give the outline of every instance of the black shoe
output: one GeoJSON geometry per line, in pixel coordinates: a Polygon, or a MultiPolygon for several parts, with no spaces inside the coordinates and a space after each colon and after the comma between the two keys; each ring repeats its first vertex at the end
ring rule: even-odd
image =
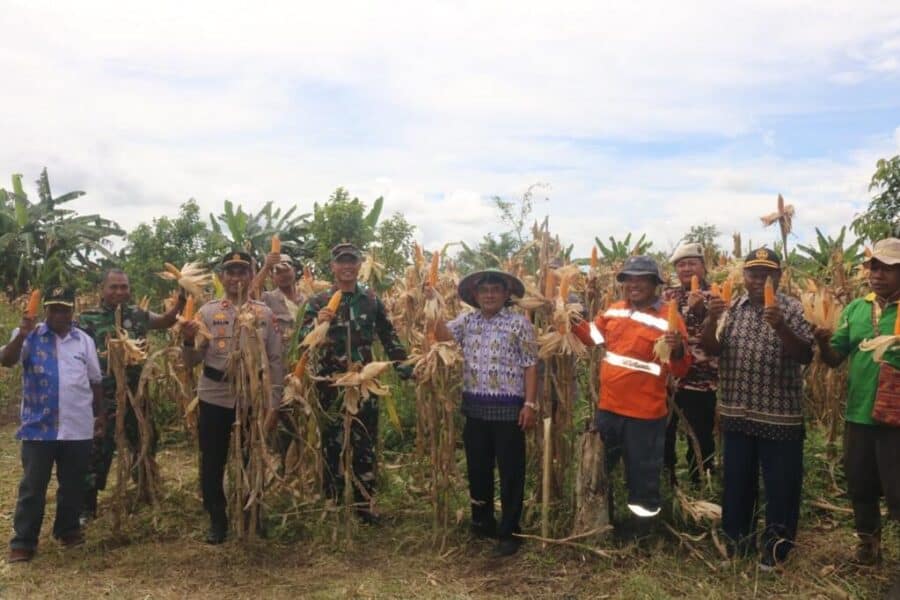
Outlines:
{"type": "Polygon", "coordinates": [[[80,526],[83,527],[92,520],[96,519],[97,513],[97,499],[98,491],[95,489],[87,492],[85,495],[83,506],[79,519],[80,526]]]}
{"type": "Polygon", "coordinates": [[[223,543],[227,537],[227,521],[222,519],[213,519],[206,535],[206,543],[213,545],[217,545],[223,543]]]}
{"type": "Polygon", "coordinates": [[[470,526],[470,531],[474,537],[485,539],[497,539],[497,525],[495,521],[492,521],[487,523],[480,523],[472,522],[470,526]]]}
{"type": "Polygon", "coordinates": [[[493,553],[493,557],[505,557],[513,555],[518,552],[521,545],[521,540],[518,538],[501,538],[493,553]]]}
{"type": "Polygon", "coordinates": [[[365,509],[358,509],[356,512],[357,517],[363,524],[371,526],[379,526],[381,523],[381,517],[377,514],[369,510],[365,509]]]}

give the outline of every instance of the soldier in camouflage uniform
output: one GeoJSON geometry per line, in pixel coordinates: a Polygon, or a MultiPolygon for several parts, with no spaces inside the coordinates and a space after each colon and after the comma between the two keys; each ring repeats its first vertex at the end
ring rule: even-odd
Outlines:
{"type": "MultiPolygon", "coordinates": [[[[82,522],[96,517],[98,491],[105,488],[116,445],[114,424],[116,419],[115,379],[108,370],[107,359],[107,342],[109,337],[115,333],[116,309],[121,306],[122,326],[132,339],[145,339],[149,330],[169,328],[175,323],[179,312],[184,306],[185,298],[181,296],[176,304],[164,314],[157,314],[144,310],[130,303],[131,295],[128,277],[121,269],[110,269],[104,273],[100,291],[101,305],[81,312],[78,321],[79,326],[93,338],[98,352],[103,378],[104,404],[107,426],[102,437],[95,438],[91,456],[91,462],[86,482],[86,491],[82,517],[82,522]]],[[[129,403],[125,419],[126,436],[134,458],[137,454],[140,444],[137,421],[132,408],[129,403]]],[[[125,370],[131,392],[136,392],[142,366],[134,365],[125,370]]],[[[155,453],[155,429],[152,448],[155,453]]]]}
{"type": "MultiPolygon", "coordinates": [[[[366,364],[373,361],[372,346],[377,336],[389,358],[394,361],[406,360],[407,356],[387,315],[383,304],[371,290],[357,283],[362,254],[353,244],[345,243],[333,247],[331,266],[335,282],[331,289],[309,298],[299,334],[301,338],[310,332],[318,322],[330,321],[327,341],[320,348],[320,377],[348,370],[350,362],[366,364]],[[329,311],[326,306],[332,295],[339,290],[343,292],[341,302],[336,312],[329,311]],[[350,356],[346,355],[349,344],[350,356]]],[[[373,396],[361,403],[351,430],[354,475],[365,490],[365,495],[354,486],[355,501],[358,505],[357,513],[364,522],[373,523],[377,520],[370,501],[375,491],[376,477],[375,441],[378,429],[378,404],[373,396]]],[[[318,387],[320,403],[327,416],[322,425],[322,449],[325,461],[325,494],[337,500],[342,496],[344,484],[341,457],[344,431],[339,391],[327,382],[319,382],[318,387]]],[[[411,374],[411,367],[398,365],[397,370],[401,377],[408,378],[411,374]]]]}

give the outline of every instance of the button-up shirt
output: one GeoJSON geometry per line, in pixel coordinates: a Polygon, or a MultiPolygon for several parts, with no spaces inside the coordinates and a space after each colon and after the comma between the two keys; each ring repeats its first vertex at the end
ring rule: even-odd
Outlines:
{"type": "MultiPolygon", "coordinates": [[[[803,436],[803,416],[802,407],[803,385],[802,364],[785,353],[784,344],[773,329],[763,321],[764,306],[753,305],[746,294],[736,300],[729,309],[720,339],[721,349],[719,364],[719,408],[722,430],[737,431],[770,439],[797,439],[803,436]]],[[[812,327],[804,318],[801,303],[795,299],[778,293],[776,297],[786,325],[803,341],[812,345],[812,327]]]]}
{"type": "MultiPolygon", "coordinates": [[[[23,393],[21,409],[21,426],[17,433],[17,439],[46,441],[63,440],[88,440],[93,438],[94,425],[92,384],[99,384],[102,379],[97,353],[93,340],[84,332],[73,326],[65,337],[61,337],[48,328],[45,323],[40,323],[27,337],[23,345],[20,358],[23,369],[23,393]]],[[[12,335],[13,339],[20,333],[17,328],[12,335]]]]}
{"type": "Polygon", "coordinates": [[[701,342],[704,320],[707,313],[706,307],[711,296],[706,283],[701,281],[702,306],[692,309],[688,303],[689,292],[681,286],[667,289],[662,297],[667,301],[675,298],[686,326],[688,347],[692,358],[691,365],[686,375],[679,379],[677,383],[679,389],[686,389],[700,391],[715,391],[718,386],[718,361],[716,357],[708,355],[701,346],[701,342]]]}
{"type": "Polygon", "coordinates": [[[463,399],[462,410],[467,416],[487,420],[516,420],[524,402],[525,392],[524,370],[537,364],[537,348],[533,325],[523,316],[505,307],[491,317],[485,317],[481,311],[462,314],[448,323],[448,329],[460,347],[464,356],[463,379],[463,399]]]}

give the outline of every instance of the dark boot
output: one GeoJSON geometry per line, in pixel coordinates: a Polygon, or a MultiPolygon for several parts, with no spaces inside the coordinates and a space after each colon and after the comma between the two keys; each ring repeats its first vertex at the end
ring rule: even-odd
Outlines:
{"type": "Polygon", "coordinates": [[[857,533],[858,540],[855,551],[854,560],[857,564],[868,566],[872,566],[881,562],[881,538],[880,531],[871,534],[857,533]]]}
{"type": "Polygon", "coordinates": [[[221,544],[226,540],[228,528],[227,517],[224,511],[218,511],[210,515],[210,526],[207,532],[206,539],[206,543],[213,545],[221,544]]]}
{"type": "Polygon", "coordinates": [[[83,527],[89,522],[95,519],[97,514],[97,503],[98,491],[95,489],[91,489],[85,493],[82,509],[79,520],[79,524],[83,527]]]}

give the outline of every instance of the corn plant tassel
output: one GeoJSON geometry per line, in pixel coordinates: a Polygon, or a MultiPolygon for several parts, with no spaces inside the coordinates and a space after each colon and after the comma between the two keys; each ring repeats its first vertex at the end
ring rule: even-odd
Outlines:
{"type": "Polygon", "coordinates": [[[766,280],[764,290],[764,307],[768,308],[776,305],[774,285],[770,275],[766,280]]]}
{"type": "Polygon", "coordinates": [[[700,286],[699,277],[696,275],[692,275],[690,283],[690,292],[696,292],[700,290],[700,286]]]}
{"type": "Polygon", "coordinates": [[[270,253],[281,253],[281,242],[278,233],[272,236],[271,240],[270,253]]]}
{"type": "Polygon", "coordinates": [[[38,288],[32,291],[27,304],[25,312],[25,316],[30,319],[34,319],[37,316],[40,305],[41,297],[41,292],[38,288]]]}
{"type": "Polygon", "coordinates": [[[438,274],[440,262],[440,253],[436,251],[432,254],[429,273],[428,278],[428,284],[432,289],[437,285],[438,278],[438,274]]]}

